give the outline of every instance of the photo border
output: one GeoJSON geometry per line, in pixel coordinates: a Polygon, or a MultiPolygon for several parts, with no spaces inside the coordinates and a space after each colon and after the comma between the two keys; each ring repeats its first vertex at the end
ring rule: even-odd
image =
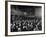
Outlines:
{"type": "Polygon", "coordinates": [[[30,35],[38,35],[45,34],[45,3],[37,2],[31,2],[19,1],[5,1],[5,36],[19,36],[30,35]],[[33,3],[40,4],[44,4],[44,33],[40,33],[32,34],[25,34],[13,35],[8,35],[8,2],[16,2],[27,3],[33,3]]]}

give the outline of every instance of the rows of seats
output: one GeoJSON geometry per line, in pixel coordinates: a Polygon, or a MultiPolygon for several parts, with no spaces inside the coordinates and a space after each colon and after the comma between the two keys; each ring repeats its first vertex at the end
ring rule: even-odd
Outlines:
{"type": "Polygon", "coordinates": [[[29,17],[28,16],[26,17],[26,16],[17,16],[16,14],[14,19],[14,21],[12,20],[12,22],[11,22],[11,32],[18,32],[18,31],[39,31],[39,30],[42,30],[42,25],[41,25],[41,18],[38,17],[33,17],[33,16],[29,17]],[[13,23],[14,22],[14,23],[13,23]]]}

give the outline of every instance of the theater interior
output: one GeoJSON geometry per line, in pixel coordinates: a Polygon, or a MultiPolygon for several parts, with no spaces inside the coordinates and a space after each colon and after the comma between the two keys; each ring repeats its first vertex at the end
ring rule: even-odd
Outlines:
{"type": "Polygon", "coordinates": [[[32,6],[20,5],[11,5],[11,25],[10,29],[11,27],[11,32],[18,32],[22,31],[20,32],[25,31],[38,31],[42,30],[42,10],[41,12],[42,8],[41,6],[32,6]]]}

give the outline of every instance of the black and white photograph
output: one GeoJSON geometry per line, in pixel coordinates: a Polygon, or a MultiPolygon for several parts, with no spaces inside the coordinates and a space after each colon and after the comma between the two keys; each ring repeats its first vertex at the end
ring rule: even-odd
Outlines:
{"type": "Polygon", "coordinates": [[[41,10],[41,6],[25,6],[15,5],[11,5],[11,20],[10,18],[11,22],[11,32],[15,32],[24,31],[38,31],[42,30],[42,24],[41,13],[40,8],[41,10]],[[36,14],[35,10],[35,8],[38,12],[36,14]],[[39,12],[40,10],[40,14],[39,12]]]}
{"type": "Polygon", "coordinates": [[[8,2],[8,7],[7,5],[8,9],[8,35],[20,35],[27,34],[31,34],[44,33],[44,4],[36,3],[32,3],[24,2],[26,3],[22,2],[8,2]]]}

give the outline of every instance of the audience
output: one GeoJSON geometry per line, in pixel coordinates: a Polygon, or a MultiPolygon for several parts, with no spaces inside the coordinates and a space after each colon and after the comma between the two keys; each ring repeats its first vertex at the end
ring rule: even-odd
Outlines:
{"type": "Polygon", "coordinates": [[[32,17],[20,16],[15,15],[15,17],[13,21],[11,18],[11,32],[15,32],[22,31],[33,31],[42,30],[41,19],[42,18],[32,17]],[[13,22],[14,22],[14,23],[13,24],[13,22]]]}

